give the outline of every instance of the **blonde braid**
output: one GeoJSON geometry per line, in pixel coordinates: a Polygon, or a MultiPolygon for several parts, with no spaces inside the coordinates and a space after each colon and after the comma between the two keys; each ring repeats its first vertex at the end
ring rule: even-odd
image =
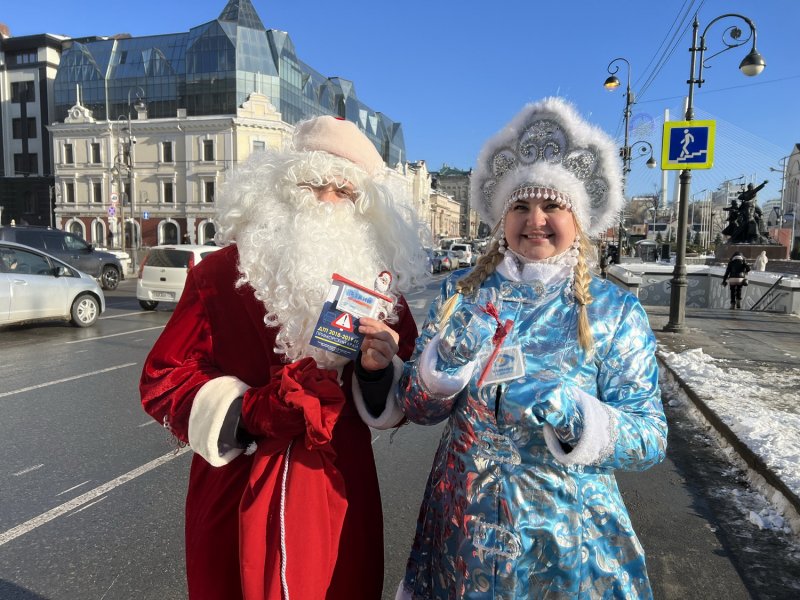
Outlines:
{"type": "Polygon", "coordinates": [[[440,311],[439,320],[439,328],[440,330],[450,317],[458,302],[459,298],[462,294],[471,294],[480,287],[483,282],[490,274],[494,272],[497,266],[503,259],[503,254],[499,252],[499,244],[495,240],[489,250],[477,260],[476,265],[468,274],[456,283],[456,293],[451,296],[443,305],[440,311]]]}
{"type": "Polygon", "coordinates": [[[578,306],[578,321],[577,325],[579,345],[590,357],[594,349],[594,342],[589,321],[587,306],[593,302],[589,289],[591,276],[587,262],[587,258],[593,249],[588,237],[584,235],[576,221],[576,227],[580,245],[577,264],[574,269],[573,294],[578,306]]]}

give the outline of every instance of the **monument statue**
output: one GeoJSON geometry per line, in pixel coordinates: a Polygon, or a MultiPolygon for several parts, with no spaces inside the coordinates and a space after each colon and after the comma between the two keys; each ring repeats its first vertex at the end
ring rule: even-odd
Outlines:
{"type": "Polygon", "coordinates": [[[731,206],[723,209],[728,212],[728,224],[721,233],[730,236],[729,243],[734,244],[770,244],[775,243],[770,238],[763,224],[762,211],[756,202],[757,193],[769,182],[765,180],[758,187],[749,182],[746,189],[738,195],[738,207],[735,200],[731,200],[731,206]]]}

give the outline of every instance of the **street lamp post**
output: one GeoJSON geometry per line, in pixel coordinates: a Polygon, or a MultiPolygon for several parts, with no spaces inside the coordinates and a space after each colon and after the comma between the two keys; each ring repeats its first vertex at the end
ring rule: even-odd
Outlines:
{"type": "Polygon", "coordinates": [[[140,86],[135,86],[128,89],[127,100],[127,116],[119,119],[127,118],[127,133],[126,150],[118,164],[123,166],[127,171],[128,187],[127,185],[128,194],[123,193],[121,175],[118,179],[118,188],[120,192],[120,205],[122,250],[125,251],[126,233],[125,212],[124,208],[125,194],[128,198],[132,223],[132,232],[133,240],[131,240],[132,268],[135,272],[138,261],[137,253],[139,242],[133,186],[134,157],[133,155],[136,139],[132,132],[131,107],[135,107],[137,111],[146,109],[145,92],[140,86]],[[131,98],[134,93],[136,98],[131,98]]]}
{"type": "MultiPolygon", "coordinates": [[[[627,180],[627,176],[630,171],[630,147],[628,143],[629,139],[629,125],[632,105],[635,101],[630,88],[631,68],[630,62],[621,56],[612,60],[607,66],[607,70],[610,75],[604,83],[604,87],[611,92],[620,86],[620,82],[616,75],[620,67],[614,63],[623,62],[627,65],[626,94],[624,116],[624,142],[623,146],[620,150],[620,155],[623,161],[623,197],[627,180]]],[[[621,262],[622,250],[622,238],[624,227],[624,203],[620,213],[618,233],[617,257],[616,261],[618,265],[621,262]]]]}
{"type": "MultiPolygon", "coordinates": [[[[693,24],[693,32],[692,45],[690,49],[691,59],[688,97],[684,121],[692,121],[694,116],[693,100],[695,83],[699,89],[704,82],[703,78],[704,54],[706,50],[706,35],[711,26],[722,19],[732,17],[744,21],[750,29],[750,35],[741,41],[742,30],[732,25],[722,33],[722,41],[726,48],[709,57],[708,60],[725,51],[744,45],[752,38],[752,50],[741,62],[739,68],[746,76],[755,76],[762,72],[766,64],[763,58],[756,48],[756,26],[750,19],[740,14],[727,13],[713,19],[705,28],[698,41],[699,22],[696,14],[693,24]]],[[[681,332],[685,330],[685,308],[687,284],[685,257],[686,251],[686,228],[688,216],[688,206],[690,195],[691,169],[683,169],[679,178],[679,189],[678,234],[675,265],[671,282],[669,321],[664,327],[664,331],[681,332]]]]}
{"type": "MultiPolygon", "coordinates": [[[[631,165],[633,150],[637,145],[642,145],[641,152],[646,153],[645,145],[649,148],[650,156],[646,164],[648,168],[655,168],[657,164],[654,158],[652,145],[646,141],[639,141],[629,144],[629,130],[632,105],[636,102],[630,87],[631,71],[631,66],[629,61],[621,56],[612,60],[607,66],[607,70],[610,75],[604,82],[604,86],[607,90],[612,91],[619,87],[621,83],[616,75],[619,71],[620,67],[614,63],[623,62],[627,65],[626,90],[624,117],[624,142],[620,152],[623,163],[623,191],[627,183],[627,177],[631,170],[631,165]]],[[[624,229],[624,205],[621,211],[618,232],[617,257],[616,263],[620,263],[622,250],[622,237],[624,229]]]]}

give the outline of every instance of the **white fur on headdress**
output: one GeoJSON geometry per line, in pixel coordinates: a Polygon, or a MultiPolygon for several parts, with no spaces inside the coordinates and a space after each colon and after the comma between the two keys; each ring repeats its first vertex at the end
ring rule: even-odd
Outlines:
{"type": "Polygon", "coordinates": [[[598,128],[586,122],[569,103],[559,98],[552,97],[526,106],[504,129],[488,140],[481,151],[471,179],[471,194],[474,206],[486,223],[497,224],[504,214],[507,202],[514,191],[523,186],[536,186],[554,189],[569,196],[573,212],[583,231],[590,236],[595,236],[616,223],[624,202],[621,167],[616,146],[608,135],[598,128]]]}

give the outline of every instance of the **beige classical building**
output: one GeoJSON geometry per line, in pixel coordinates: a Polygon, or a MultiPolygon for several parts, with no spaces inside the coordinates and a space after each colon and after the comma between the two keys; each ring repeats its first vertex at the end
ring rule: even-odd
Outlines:
{"type": "Polygon", "coordinates": [[[90,111],[77,103],[64,121],[49,126],[53,141],[55,169],[55,227],[75,232],[91,243],[118,248],[122,244],[120,223],[124,220],[127,248],[179,242],[204,243],[214,237],[215,195],[227,172],[253,153],[272,147],[280,147],[290,138],[293,127],[282,121],[280,114],[265,96],[253,93],[234,116],[209,116],[187,117],[184,110],[178,110],[174,118],[149,119],[143,107],[134,115],[114,121],[95,120],[90,111]]]}
{"type": "MultiPolygon", "coordinates": [[[[112,121],[94,119],[90,110],[77,103],[63,122],[48,127],[53,140],[55,183],[55,227],[70,231],[99,246],[120,248],[124,240],[120,224],[125,221],[125,247],[134,249],[169,243],[204,243],[214,238],[215,194],[228,173],[253,153],[287,144],[294,128],[281,120],[281,116],[265,96],[253,93],[234,116],[209,116],[187,117],[181,109],[174,118],[149,119],[144,105],[133,115],[112,121]]],[[[463,206],[449,195],[432,189],[432,178],[423,159],[412,163],[400,163],[388,173],[386,182],[392,191],[411,199],[419,221],[428,226],[420,235],[424,244],[433,246],[442,237],[459,237],[463,206]]],[[[472,223],[477,228],[477,216],[473,214],[472,223]]]]}
{"type": "Polygon", "coordinates": [[[433,234],[434,243],[438,246],[438,242],[443,238],[452,237],[460,237],[460,230],[462,206],[458,202],[448,195],[435,190],[430,193],[430,227],[433,234]]]}
{"type": "Polygon", "coordinates": [[[477,212],[471,207],[470,186],[471,170],[460,170],[444,164],[440,170],[432,173],[434,181],[433,187],[440,192],[453,198],[461,207],[458,236],[468,239],[474,239],[490,227],[490,225],[483,227],[484,231],[479,233],[480,222],[477,212]]]}

